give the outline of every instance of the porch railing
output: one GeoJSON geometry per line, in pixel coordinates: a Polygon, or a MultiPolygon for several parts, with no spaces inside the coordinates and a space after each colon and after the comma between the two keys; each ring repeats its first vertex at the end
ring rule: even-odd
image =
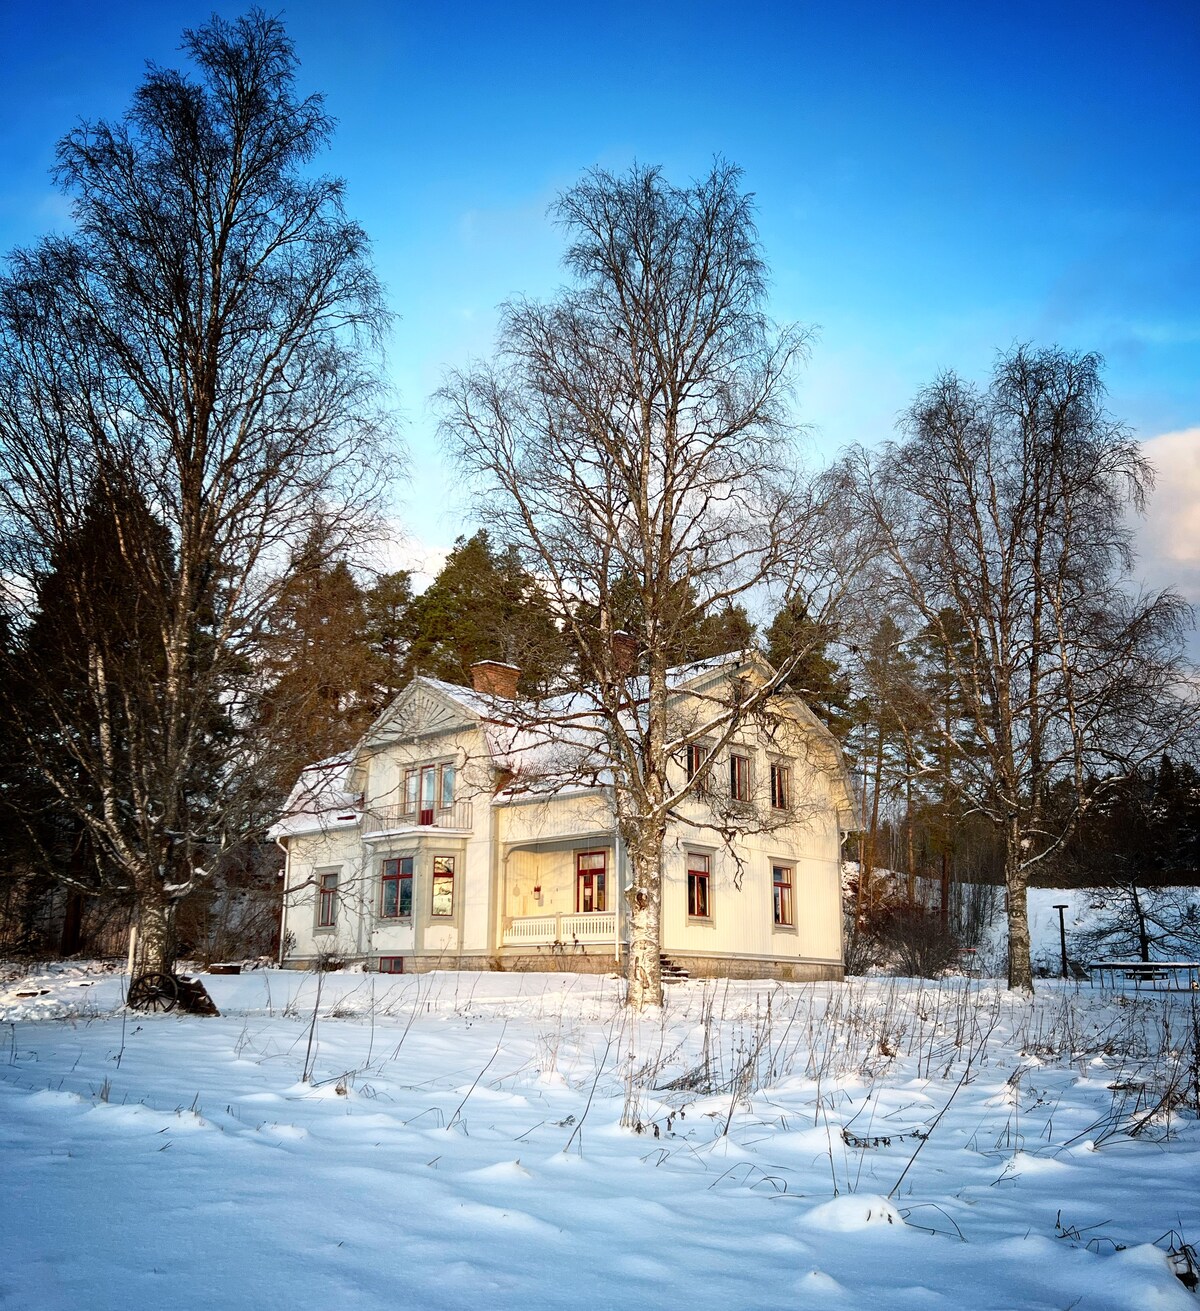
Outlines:
{"type": "Polygon", "coordinates": [[[364,812],[364,832],[368,834],[375,833],[412,830],[437,829],[468,831],[472,830],[472,806],[470,801],[462,800],[445,809],[434,807],[411,810],[405,810],[399,806],[372,806],[364,812]]]}
{"type": "Polygon", "coordinates": [[[612,943],[616,934],[616,912],[591,912],[585,913],[513,917],[504,929],[503,945],[545,945],[583,943],[612,943]]]}

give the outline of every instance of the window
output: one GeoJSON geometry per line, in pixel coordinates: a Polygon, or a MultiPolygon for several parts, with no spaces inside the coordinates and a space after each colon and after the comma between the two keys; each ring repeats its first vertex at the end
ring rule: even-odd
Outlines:
{"type": "Polygon", "coordinates": [[[736,801],[745,802],[750,801],[750,760],[748,756],[739,754],[731,754],[729,760],[730,798],[736,801]]]}
{"type": "Polygon", "coordinates": [[[318,877],[319,890],[317,927],[322,928],[333,928],[336,923],[338,894],[339,870],[321,872],[318,877]]]}
{"type": "Polygon", "coordinates": [[[772,865],[773,891],[774,923],[779,926],[793,926],[792,893],[792,868],[784,865],[772,865]]]}
{"type": "Polygon", "coordinates": [[[771,785],[771,808],[779,810],[786,810],[791,808],[791,769],[789,765],[782,763],[772,763],[770,779],[771,785]]]}
{"type": "Polygon", "coordinates": [[[582,914],[606,910],[606,854],[603,850],[596,852],[582,852],[577,854],[577,884],[576,911],[582,914]]]}
{"type": "Polygon", "coordinates": [[[708,777],[707,769],[708,749],[703,743],[692,743],[686,747],[686,773],[689,781],[696,779],[696,791],[703,793],[707,789],[708,777]]]}
{"type": "Polygon", "coordinates": [[[379,973],[391,973],[400,974],[404,973],[404,957],[380,957],[378,964],[379,973]]]}
{"type": "Polygon", "coordinates": [[[420,801],[418,821],[419,825],[432,825],[434,821],[434,809],[435,803],[438,771],[436,766],[423,766],[420,771],[420,801]]]}
{"type": "Polygon", "coordinates": [[[454,887],[454,858],[447,856],[435,856],[433,860],[432,893],[431,915],[435,917],[449,917],[453,915],[454,887]]]}
{"type": "Polygon", "coordinates": [[[408,918],[412,916],[413,856],[385,859],[382,864],[380,918],[408,918]]]}
{"type": "Polygon", "coordinates": [[[404,771],[402,814],[414,818],[419,825],[432,826],[436,823],[435,810],[450,810],[454,806],[456,779],[456,766],[452,763],[424,765],[404,771]]]}
{"type": "Polygon", "coordinates": [[[710,884],[710,859],[708,855],[688,852],[687,888],[688,896],[688,917],[693,918],[711,919],[710,884]]]}

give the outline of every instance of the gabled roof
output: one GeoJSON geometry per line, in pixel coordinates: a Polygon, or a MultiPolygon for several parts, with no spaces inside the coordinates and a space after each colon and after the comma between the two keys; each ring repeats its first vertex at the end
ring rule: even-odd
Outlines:
{"type": "MultiPolygon", "coordinates": [[[[416,736],[472,726],[479,727],[493,766],[512,775],[513,781],[495,795],[498,804],[519,795],[584,791],[612,784],[605,751],[605,731],[596,696],[585,688],[549,697],[540,702],[502,698],[420,674],[399,693],[370,726],[354,752],[306,768],[289,798],[284,817],[269,831],[272,837],[353,825],[359,799],[347,791],[357,753],[416,736]]],[[[667,671],[668,691],[700,695],[738,669],[767,680],[776,673],[760,653],[733,652],[672,667],[667,671]]],[[[842,813],[855,809],[839,745],[828,729],[797,695],[782,687],[777,694],[788,701],[797,717],[813,729],[826,745],[843,786],[842,813]]],[[[648,695],[648,680],[643,676],[628,681],[627,725],[632,730],[648,695]]]]}

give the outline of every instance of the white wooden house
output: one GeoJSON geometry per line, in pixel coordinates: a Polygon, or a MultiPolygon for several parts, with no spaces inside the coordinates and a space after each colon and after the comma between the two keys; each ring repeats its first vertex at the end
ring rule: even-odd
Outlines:
{"type": "MultiPolygon", "coordinates": [[[[474,666],[474,689],[419,676],[393,701],[350,754],[305,769],[271,834],[286,851],[282,959],[299,968],[330,958],[385,972],[455,968],[612,970],[621,968],[627,937],[625,914],[626,863],[604,770],[586,771],[586,736],[557,726],[541,732],[516,700],[516,669],[492,661],[474,666]]],[[[663,876],[662,947],[665,957],[693,974],[804,979],[841,977],[843,965],[839,870],[843,837],[854,821],[851,787],[835,740],[801,701],[789,695],[774,695],[770,722],[748,722],[718,754],[695,742],[676,764],[680,779],[701,772],[701,789],[681,805],[669,829],[663,876]]],[[[731,656],[670,671],[673,705],[682,714],[690,704],[710,704],[730,677],[769,677],[764,661],[731,656]]]]}

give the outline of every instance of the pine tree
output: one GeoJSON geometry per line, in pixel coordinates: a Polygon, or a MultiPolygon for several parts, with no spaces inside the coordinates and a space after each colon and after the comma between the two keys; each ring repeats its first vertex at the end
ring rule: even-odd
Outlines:
{"type": "Polygon", "coordinates": [[[853,725],[850,680],[830,651],[832,637],[830,623],[815,623],[809,616],[803,601],[796,597],[780,609],[765,633],[767,658],[777,669],[795,665],[786,683],[810,708],[819,715],[839,739],[844,740],[853,725]]]}
{"type": "Polygon", "coordinates": [[[303,766],[348,750],[378,711],[377,664],[369,642],[366,596],[346,560],[331,553],[328,532],[318,524],[290,562],[287,583],[281,591],[269,635],[264,644],[267,687],[262,700],[259,731],[272,742],[271,771],[276,789],[285,792],[303,766]]]}
{"type": "Polygon", "coordinates": [[[459,538],[434,582],[411,605],[411,642],[405,662],[406,677],[424,674],[453,683],[470,685],[470,665],[485,659],[516,664],[521,670],[520,688],[527,694],[543,689],[560,675],[567,656],[566,644],[553,621],[541,589],[521,565],[515,549],[495,550],[485,529],[467,539],[459,538]]]}
{"type": "Polygon", "coordinates": [[[374,676],[378,708],[382,709],[405,684],[405,667],[411,639],[414,598],[410,572],[403,570],[379,576],[365,594],[365,637],[374,660],[374,676]]]}

